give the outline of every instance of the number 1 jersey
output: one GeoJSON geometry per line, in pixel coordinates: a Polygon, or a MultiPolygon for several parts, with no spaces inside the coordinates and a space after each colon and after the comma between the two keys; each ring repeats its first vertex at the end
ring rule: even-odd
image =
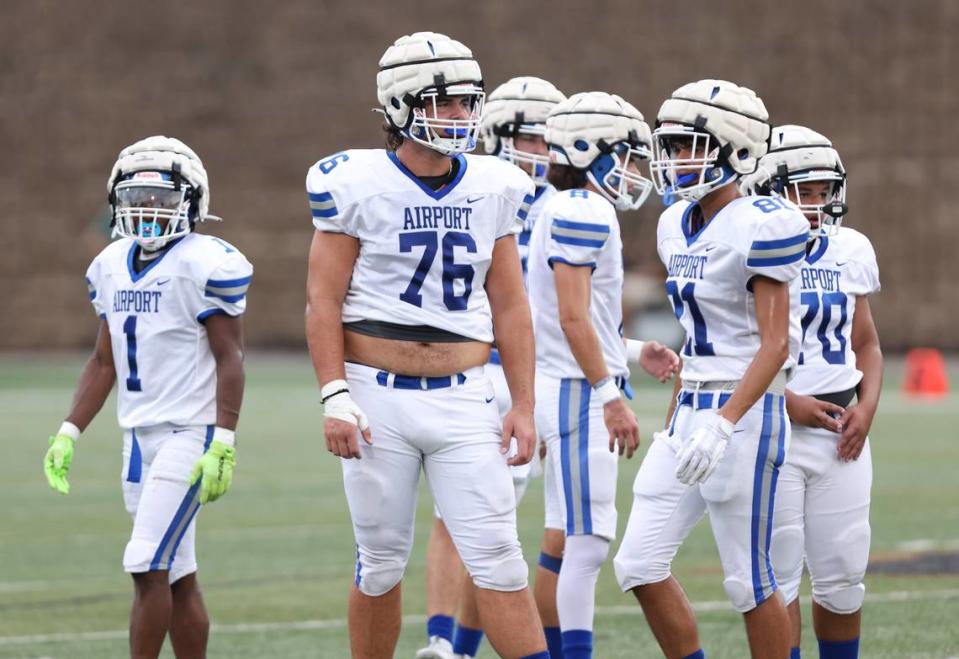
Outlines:
{"type": "Polygon", "coordinates": [[[484,287],[496,239],[518,234],[534,200],[533,181],[519,168],[493,156],[457,155],[455,178],[437,191],[428,187],[403,165],[394,152],[373,149],[343,151],[318,162],[307,171],[306,186],[314,227],[320,231],[346,234],[359,239],[360,245],[342,312],[343,323],[369,320],[434,327],[485,343],[493,342],[492,314],[484,287]]]}
{"type": "Polygon", "coordinates": [[[691,233],[690,218],[695,205],[684,201],[673,204],[661,214],[657,232],[657,251],[667,270],[666,291],[686,335],[681,354],[683,361],[682,378],[695,381],[733,381],[741,379],[761,345],[751,281],[757,275],[790,284],[789,356],[782,368],[789,369],[795,365],[800,341],[798,276],[809,231],[808,221],[795,206],[779,198],[749,196],[735,199],[724,207],[696,233],[691,233]]]}
{"type": "Polygon", "coordinates": [[[215,237],[191,233],[169,246],[140,272],[134,270],[136,243],[131,239],[120,239],[107,246],[92,262],[86,274],[89,296],[97,314],[108,323],[117,378],[119,426],[126,429],[169,423],[177,425],[208,425],[216,423],[216,363],[210,347],[204,323],[211,315],[222,314],[237,316],[245,311],[247,290],[252,279],[253,267],[235,247],[215,237]]]}

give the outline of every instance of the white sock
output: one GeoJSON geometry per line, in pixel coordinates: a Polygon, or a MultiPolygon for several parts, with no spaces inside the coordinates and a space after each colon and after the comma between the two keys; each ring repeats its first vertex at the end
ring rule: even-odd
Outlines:
{"type": "Polygon", "coordinates": [[[562,631],[575,630],[592,630],[595,602],[595,589],[600,569],[608,554],[609,542],[597,536],[589,535],[567,535],[561,570],[558,579],[556,598],[557,608],[562,631]]]}

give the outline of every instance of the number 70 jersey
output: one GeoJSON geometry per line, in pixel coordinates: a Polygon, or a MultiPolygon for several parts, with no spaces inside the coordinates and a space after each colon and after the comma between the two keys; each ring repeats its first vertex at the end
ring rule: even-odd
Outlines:
{"type": "Polygon", "coordinates": [[[862,378],[862,372],[856,368],[856,355],[852,348],[852,327],[858,298],[877,292],[880,288],[878,265],[873,247],[866,236],[852,228],[841,227],[836,235],[819,239],[803,262],[799,279],[801,287],[800,298],[801,310],[802,344],[795,376],[789,383],[789,389],[798,394],[813,395],[840,392],[856,386],[862,378]]]}
{"type": "Polygon", "coordinates": [[[798,277],[809,232],[809,223],[794,205],[778,198],[750,196],[735,199],[724,207],[696,233],[691,233],[689,221],[695,205],[683,201],[673,204],[661,214],[657,232],[657,250],[667,270],[666,291],[678,319],[686,332],[686,340],[681,352],[683,363],[682,378],[695,381],[732,381],[741,379],[761,345],[751,280],[758,275],[790,285],[789,355],[783,368],[788,369],[795,365],[800,341],[798,277]]]}

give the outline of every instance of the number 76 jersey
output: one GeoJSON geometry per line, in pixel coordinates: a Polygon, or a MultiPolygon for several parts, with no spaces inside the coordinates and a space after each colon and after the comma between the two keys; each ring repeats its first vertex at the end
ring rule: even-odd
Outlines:
{"type": "Polygon", "coordinates": [[[790,369],[795,365],[800,339],[798,278],[809,231],[808,221],[795,206],[779,198],[749,196],[735,199],[724,207],[695,234],[690,230],[690,220],[695,204],[680,201],[667,208],[660,217],[657,233],[657,250],[667,270],[666,290],[677,317],[686,332],[686,340],[682,349],[683,367],[682,378],[695,381],[731,381],[741,379],[761,345],[751,280],[758,275],[790,285],[789,355],[783,368],[790,369]]]}
{"type": "Polygon", "coordinates": [[[342,311],[343,323],[370,320],[406,325],[425,325],[489,344],[493,341],[492,317],[485,284],[496,239],[518,234],[535,198],[532,180],[519,168],[493,156],[457,155],[450,164],[456,168],[454,179],[438,190],[431,190],[406,168],[393,151],[351,149],[317,162],[307,173],[306,186],[314,227],[321,232],[346,234],[359,240],[359,250],[342,311]]]}

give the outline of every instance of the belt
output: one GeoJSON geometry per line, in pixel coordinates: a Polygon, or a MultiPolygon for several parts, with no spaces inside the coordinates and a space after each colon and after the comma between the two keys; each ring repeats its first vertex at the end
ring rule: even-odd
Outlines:
{"type": "Polygon", "coordinates": [[[687,405],[692,407],[697,410],[706,409],[720,408],[728,401],[732,394],[728,392],[707,392],[681,391],[677,399],[677,407],[687,405]]]}
{"type": "Polygon", "coordinates": [[[490,353],[489,362],[487,363],[494,365],[501,365],[501,360],[499,352],[497,348],[492,348],[490,353]]]}
{"type": "Polygon", "coordinates": [[[379,385],[395,389],[414,390],[431,390],[445,388],[464,384],[467,378],[464,372],[449,376],[416,376],[396,374],[380,370],[376,375],[376,380],[379,385]]]}
{"type": "MultiPolygon", "coordinates": [[[[683,379],[681,382],[681,390],[690,392],[715,391],[733,392],[739,384],[741,380],[711,381],[701,381],[687,380],[683,379]]],[[[785,371],[780,371],[774,378],[767,389],[767,393],[781,395],[785,394],[787,376],[785,371]]]]}
{"type": "Polygon", "coordinates": [[[843,391],[823,394],[814,394],[813,397],[817,399],[837,405],[844,408],[848,407],[856,396],[857,392],[856,386],[843,391]]]}
{"type": "Polygon", "coordinates": [[[628,377],[620,376],[615,376],[613,379],[617,387],[622,391],[626,398],[632,400],[634,397],[634,392],[632,388],[628,377]]]}

